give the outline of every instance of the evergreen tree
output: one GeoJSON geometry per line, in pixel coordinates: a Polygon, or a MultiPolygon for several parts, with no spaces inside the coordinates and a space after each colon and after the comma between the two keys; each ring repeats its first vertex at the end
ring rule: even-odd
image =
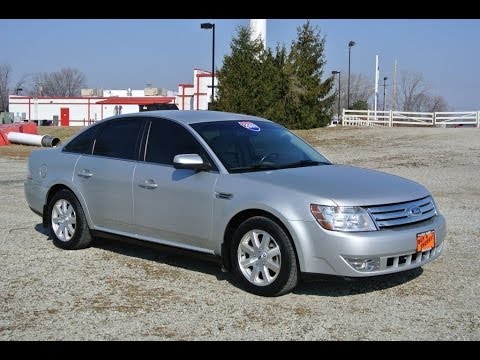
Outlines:
{"type": "Polygon", "coordinates": [[[218,94],[214,109],[218,110],[235,112],[253,115],[260,115],[261,111],[261,104],[266,101],[262,98],[266,94],[262,92],[263,88],[261,81],[265,76],[262,72],[263,68],[261,60],[265,58],[265,54],[261,40],[251,41],[250,37],[251,31],[249,27],[239,27],[237,36],[232,39],[230,55],[225,55],[222,68],[218,72],[218,94]]]}
{"type": "Polygon", "coordinates": [[[329,77],[324,82],[320,81],[323,74],[325,38],[320,37],[320,32],[308,22],[298,29],[298,39],[292,42],[292,47],[289,54],[284,46],[277,45],[274,53],[269,49],[265,50],[260,39],[252,41],[250,37],[251,31],[249,27],[239,27],[237,35],[232,39],[230,55],[225,55],[222,67],[218,72],[218,89],[215,110],[229,111],[265,117],[292,129],[306,129],[328,125],[333,115],[332,106],[335,101],[335,95],[329,95],[333,85],[333,77],[329,77]]]}
{"type": "Polygon", "coordinates": [[[265,80],[269,85],[269,90],[268,102],[262,114],[262,116],[273,120],[285,126],[288,126],[288,117],[286,111],[286,107],[289,90],[289,75],[287,71],[287,63],[288,55],[285,46],[277,45],[275,53],[274,55],[270,49],[267,53],[264,65],[265,67],[265,74],[268,74],[265,80]]]}
{"type": "Polygon", "coordinates": [[[354,104],[353,102],[352,109],[355,110],[368,110],[368,105],[367,101],[363,100],[357,100],[354,104]]]}
{"type": "Polygon", "coordinates": [[[321,37],[319,27],[312,27],[309,21],[297,29],[298,35],[297,39],[292,42],[292,46],[288,58],[288,72],[290,76],[289,96],[288,97],[286,112],[288,117],[288,122],[287,126],[292,129],[308,129],[327,125],[330,121],[332,117],[332,107],[335,101],[335,95],[329,95],[333,86],[333,77],[328,77],[323,83],[321,80],[325,63],[324,56],[325,37],[321,37]]]}

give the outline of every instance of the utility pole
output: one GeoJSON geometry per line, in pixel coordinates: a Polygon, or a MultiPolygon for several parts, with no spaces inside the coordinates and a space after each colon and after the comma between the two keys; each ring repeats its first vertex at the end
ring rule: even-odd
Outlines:
{"type": "Polygon", "coordinates": [[[392,93],[393,91],[392,98],[392,110],[394,111],[396,110],[397,100],[396,96],[397,96],[396,92],[396,88],[397,70],[397,60],[395,60],[394,65],[394,73],[393,84],[393,88],[392,93]]]}
{"type": "Polygon", "coordinates": [[[337,119],[337,123],[341,125],[340,116],[341,107],[340,103],[341,99],[340,100],[341,88],[341,81],[340,83],[341,76],[341,72],[339,71],[335,71],[336,70],[332,71],[332,73],[333,76],[338,75],[338,106],[337,119]]]}
{"type": "Polygon", "coordinates": [[[349,41],[348,45],[349,49],[348,66],[348,75],[347,94],[347,109],[350,110],[350,72],[351,54],[351,48],[356,45],[355,41],[349,41]]]}
{"type": "Polygon", "coordinates": [[[383,94],[383,112],[385,112],[386,102],[386,80],[389,78],[385,76],[383,79],[383,85],[384,89],[383,94]]]}
{"type": "Polygon", "coordinates": [[[374,106],[375,120],[376,118],[377,107],[378,99],[378,90],[379,72],[379,55],[376,55],[375,75],[375,89],[374,106]]]}

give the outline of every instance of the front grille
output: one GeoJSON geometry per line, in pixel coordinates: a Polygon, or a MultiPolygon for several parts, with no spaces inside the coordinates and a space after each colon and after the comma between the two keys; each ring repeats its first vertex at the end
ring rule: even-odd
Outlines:
{"type": "Polygon", "coordinates": [[[408,225],[428,220],[436,215],[436,211],[434,203],[431,197],[427,196],[428,197],[413,201],[394,204],[375,206],[369,206],[367,209],[379,229],[383,229],[408,225]]]}

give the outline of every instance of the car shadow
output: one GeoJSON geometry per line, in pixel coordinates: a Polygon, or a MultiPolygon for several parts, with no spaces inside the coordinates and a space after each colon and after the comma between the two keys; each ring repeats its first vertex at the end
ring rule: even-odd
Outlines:
{"type": "MultiPolygon", "coordinates": [[[[301,295],[310,295],[328,297],[340,297],[352,295],[368,293],[394,287],[408,282],[416,278],[422,274],[423,268],[416,268],[399,273],[383,275],[365,278],[350,279],[346,279],[342,277],[309,277],[302,280],[291,293],[301,295]]],[[[150,246],[141,246],[134,244],[130,244],[119,241],[100,238],[96,238],[92,245],[107,251],[112,251],[123,255],[130,256],[173,266],[188,270],[215,276],[220,281],[226,281],[235,287],[245,290],[241,282],[230,272],[222,272],[220,264],[215,262],[193,256],[178,254],[169,250],[165,251],[151,248],[150,246]]]]}
{"type": "Polygon", "coordinates": [[[421,267],[397,273],[358,278],[352,278],[334,277],[326,279],[307,279],[301,282],[292,292],[296,294],[324,296],[329,297],[339,297],[351,295],[363,294],[377,291],[395,287],[408,282],[418,277],[423,273],[423,269],[421,267]]]}
{"type": "Polygon", "coordinates": [[[131,243],[120,240],[115,240],[98,237],[94,237],[91,246],[97,248],[119,254],[173,266],[187,270],[206,274],[214,276],[219,280],[224,280],[228,274],[221,271],[221,266],[214,261],[210,261],[206,260],[202,257],[191,256],[177,253],[172,250],[159,249],[156,244],[142,243],[131,243]]]}
{"type": "Polygon", "coordinates": [[[38,223],[40,224],[35,225],[34,229],[38,232],[46,236],[47,236],[47,240],[52,240],[52,237],[50,235],[49,229],[44,227],[42,223],[38,223]]]}
{"type": "MultiPolygon", "coordinates": [[[[124,241],[95,237],[90,245],[93,247],[127,256],[168,265],[191,271],[207,274],[215,277],[220,281],[226,281],[238,288],[244,289],[241,282],[230,272],[223,272],[220,264],[202,257],[180,254],[171,250],[158,249],[155,244],[130,243],[124,241]]],[[[423,268],[416,268],[398,273],[355,279],[347,279],[340,277],[310,277],[303,279],[292,292],[293,294],[329,297],[339,297],[369,293],[394,287],[408,282],[423,274],[423,268]]],[[[47,236],[47,240],[52,241],[49,231],[40,224],[36,224],[35,231],[47,236]]]]}

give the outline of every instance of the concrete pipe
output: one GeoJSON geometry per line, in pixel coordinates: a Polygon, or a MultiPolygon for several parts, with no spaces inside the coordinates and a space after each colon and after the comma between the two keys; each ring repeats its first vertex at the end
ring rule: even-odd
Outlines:
{"type": "Polygon", "coordinates": [[[28,145],[33,145],[47,147],[53,147],[57,146],[60,142],[59,138],[53,136],[47,135],[41,135],[31,134],[16,132],[9,132],[7,135],[8,140],[12,143],[16,143],[28,145]]]}

